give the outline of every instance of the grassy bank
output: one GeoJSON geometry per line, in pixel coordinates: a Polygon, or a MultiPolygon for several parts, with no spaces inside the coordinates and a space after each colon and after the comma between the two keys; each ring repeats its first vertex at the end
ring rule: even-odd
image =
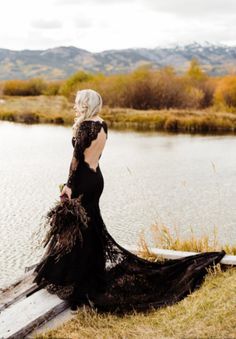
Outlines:
{"type": "Polygon", "coordinates": [[[230,269],[224,272],[209,273],[206,278],[201,288],[196,291],[180,302],[174,305],[144,314],[133,314],[122,317],[111,315],[102,315],[90,310],[83,310],[73,319],[54,330],[50,331],[44,335],[35,337],[44,339],[55,338],[65,338],[69,339],[86,338],[101,338],[105,339],[116,338],[192,338],[235,338],[236,319],[235,316],[235,307],[236,269],[230,269]]]}
{"type": "MultiPolygon", "coordinates": [[[[236,267],[223,268],[218,263],[213,269],[209,269],[204,281],[201,287],[190,294],[183,300],[173,305],[146,313],[140,313],[134,312],[128,315],[121,317],[109,314],[98,314],[93,310],[84,308],[71,320],[53,330],[47,332],[43,335],[36,336],[37,339],[62,338],[101,338],[105,339],[112,338],[190,338],[235,338],[236,318],[235,319],[236,303],[236,267]]],[[[177,234],[173,235],[166,226],[161,226],[153,225],[152,230],[156,246],[172,249],[199,251],[207,251],[216,250],[224,248],[227,254],[236,254],[236,248],[232,246],[220,246],[215,233],[212,238],[204,237],[198,238],[193,234],[188,238],[181,240],[177,234]]],[[[151,260],[157,260],[157,257],[149,252],[144,236],[141,233],[140,242],[140,255],[151,260]]]]}
{"type": "MultiPolygon", "coordinates": [[[[175,109],[165,110],[140,110],[120,108],[110,108],[105,105],[100,115],[108,122],[110,128],[120,129],[149,130],[189,133],[214,133],[212,134],[232,133],[236,133],[236,114],[225,112],[217,112],[212,109],[202,110],[179,110],[175,109]]],[[[35,96],[33,97],[2,97],[0,104],[0,119],[5,120],[24,123],[51,123],[69,125],[73,124],[74,114],[72,107],[73,106],[64,96],[35,96]]]]}
{"type": "MultiPolygon", "coordinates": [[[[197,236],[194,232],[192,228],[190,228],[189,236],[183,238],[179,228],[175,226],[174,230],[170,230],[166,225],[154,223],[150,228],[151,238],[153,242],[153,247],[154,247],[179,251],[207,252],[212,251],[219,251],[223,250],[229,255],[236,255],[236,245],[232,245],[226,244],[222,245],[220,241],[218,236],[219,232],[217,227],[214,227],[211,235],[207,234],[201,234],[201,236],[197,236]]],[[[144,230],[140,232],[139,243],[140,253],[144,253],[145,258],[152,256],[149,250],[145,236],[144,230]]]]}
{"type": "Polygon", "coordinates": [[[44,123],[67,124],[71,124],[73,120],[72,106],[65,97],[61,96],[32,96],[30,97],[2,97],[3,102],[0,105],[0,119],[3,120],[18,122],[23,123],[44,123]]]}

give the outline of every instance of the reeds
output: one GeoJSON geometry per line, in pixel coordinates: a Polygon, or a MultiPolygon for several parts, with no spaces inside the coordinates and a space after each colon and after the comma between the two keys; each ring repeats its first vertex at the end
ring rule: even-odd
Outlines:
{"type": "MultiPolygon", "coordinates": [[[[205,252],[214,251],[219,251],[224,250],[228,254],[232,255],[236,255],[236,246],[231,245],[227,244],[221,245],[218,236],[218,231],[217,227],[214,227],[212,237],[208,234],[204,234],[200,236],[196,236],[192,228],[190,228],[190,235],[184,239],[180,234],[180,231],[176,226],[172,232],[166,225],[156,223],[150,226],[151,233],[151,237],[154,244],[153,246],[158,248],[174,250],[181,251],[205,252]]],[[[139,240],[139,244],[140,252],[143,252],[143,256],[147,256],[150,257],[151,253],[147,244],[143,230],[142,232],[141,230],[139,240]]]]}
{"type": "Polygon", "coordinates": [[[30,124],[37,123],[68,124],[71,124],[73,120],[72,105],[62,96],[45,96],[40,96],[16,97],[4,97],[4,101],[0,105],[0,119],[10,121],[21,123],[26,123],[30,124]]]}
{"type": "MultiPolygon", "coordinates": [[[[117,108],[111,108],[105,105],[102,110],[101,115],[107,122],[110,127],[116,129],[129,129],[141,131],[163,131],[176,133],[180,132],[185,133],[224,134],[236,132],[236,116],[234,113],[222,112],[216,112],[214,108],[205,110],[197,110],[183,109],[179,110],[175,109],[165,110],[140,110],[116,107],[117,108]]],[[[0,119],[5,120],[23,123],[46,123],[72,125],[74,119],[73,104],[68,101],[64,96],[41,96],[17,97],[4,97],[0,105],[0,119]]]]}

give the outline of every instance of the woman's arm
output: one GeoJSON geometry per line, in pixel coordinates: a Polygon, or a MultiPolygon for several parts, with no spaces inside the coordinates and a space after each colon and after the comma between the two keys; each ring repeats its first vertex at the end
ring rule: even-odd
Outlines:
{"type": "Polygon", "coordinates": [[[69,173],[67,181],[66,186],[72,189],[73,184],[76,173],[77,167],[78,169],[79,160],[77,156],[78,152],[76,148],[78,147],[76,145],[75,147],[69,169],[69,173]]]}
{"type": "Polygon", "coordinates": [[[63,188],[60,197],[64,195],[68,196],[69,200],[71,197],[72,190],[75,180],[76,172],[79,164],[79,160],[84,151],[86,144],[87,131],[84,124],[83,125],[83,121],[80,125],[75,137],[74,148],[72,159],[70,163],[69,172],[68,178],[66,184],[63,188]]]}

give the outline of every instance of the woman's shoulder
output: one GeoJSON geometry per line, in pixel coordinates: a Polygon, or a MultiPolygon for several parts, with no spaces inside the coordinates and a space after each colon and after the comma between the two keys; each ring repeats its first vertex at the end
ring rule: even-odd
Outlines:
{"type": "Polygon", "coordinates": [[[106,124],[106,121],[104,119],[96,120],[88,119],[86,119],[82,121],[81,124],[94,123],[106,124]]]}
{"type": "Polygon", "coordinates": [[[98,130],[103,126],[106,133],[107,133],[108,127],[106,121],[102,119],[101,120],[97,120],[87,119],[88,120],[83,120],[80,124],[81,127],[86,129],[87,128],[93,127],[91,128],[94,129],[98,129],[98,130]]]}
{"type": "Polygon", "coordinates": [[[88,120],[84,120],[81,122],[80,123],[75,130],[74,136],[72,138],[72,143],[73,145],[76,139],[84,138],[85,136],[96,137],[97,134],[101,129],[103,127],[106,134],[108,134],[108,128],[107,124],[105,120],[98,120],[86,119],[88,120]]]}

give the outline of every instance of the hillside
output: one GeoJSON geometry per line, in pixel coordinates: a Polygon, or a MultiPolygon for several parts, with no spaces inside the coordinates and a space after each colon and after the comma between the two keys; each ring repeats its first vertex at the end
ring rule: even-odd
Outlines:
{"type": "Polygon", "coordinates": [[[212,75],[223,75],[229,72],[236,72],[236,47],[206,43],[200,44],[195,42],[187,45],[175,45],[164,47],[157,47],[152,49],[144,48],[134,48],[118,50],[106,50],[101,52],[95,53],[82,49],[71,46],[65,47],[57,47],[45,50],[28,50],[16,51],[5,49],[0,49],[0,80],[13,79],[24,79],[34,77],[43,77],[48,80],[63,79],[80,69],[90,72],[96,73],[101,72],[105,74],[112,74],[129,72],[142,64],[153,64],[154,69],[168,65],[175,67],[180,73],[188,69],[189,61],[196,57],[205,71],[212,75]]]}

